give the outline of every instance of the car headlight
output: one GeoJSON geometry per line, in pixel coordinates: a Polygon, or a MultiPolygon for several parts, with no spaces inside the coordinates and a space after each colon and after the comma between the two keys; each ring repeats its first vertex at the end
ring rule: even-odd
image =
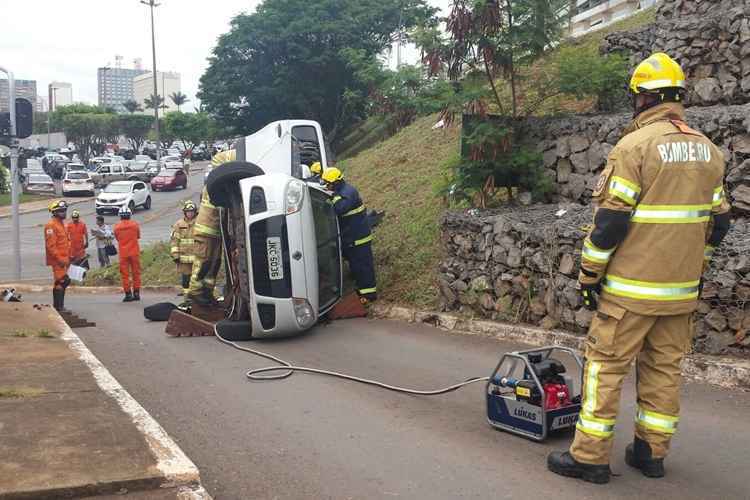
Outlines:
{"type": "Polygon", "coordinates": [[[286,185],[285,196],[285,210],[286,214],[292,214],[298,212],[301,208],[304,198],[305,184],[298,180],[292,180],[286,185]]]}
{"type": "Polygon", "coordinates": [[[306,329],[312,327],[315,322],[315,315],[312,307],[306,299],[293,298],[293,304],[296,321],[300,328],[306,329]]]}

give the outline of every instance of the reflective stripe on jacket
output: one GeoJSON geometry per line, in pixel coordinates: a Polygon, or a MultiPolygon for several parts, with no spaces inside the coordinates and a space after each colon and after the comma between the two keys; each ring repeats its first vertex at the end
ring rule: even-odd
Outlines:
{"type": "Polygon", "coordinates": [[[365,244],[372,241],[372,237],[369,222],[366,215],[366,210],[358,192],[352,185],[342,181],[335,186],[335,190],[331,201],[335,211],[338,216],[343,245],[352,245],[357,246],[365,244]]]}
{"type": "Polygon", "coordinates": [[[625,237],[615,248],[603,249],[593,244],[590,232],[582,249],[582,268],[602,278],[603,298],[633,312],[649,315],[680,314],[691,312],[697,307],[698,287],[705,260],[713,249],[706,246],[713,217],[730,211],[723,189],[725,163],[722,153],[707,137],[686,126],[683,105],[666,102],[640,114],[631,125],[625,135],[611,152],[594,194],[598,208],[629,213],[629,221],[625,237]]]}

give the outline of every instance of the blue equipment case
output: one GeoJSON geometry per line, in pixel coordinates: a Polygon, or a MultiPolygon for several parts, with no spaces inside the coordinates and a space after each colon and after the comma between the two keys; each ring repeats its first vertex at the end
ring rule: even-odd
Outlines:
{"type": "Polygon", "coordinates": [[[486,386],[487,410],[488,421],[493,427],[538,441],[544,441],[551,431],[567,430],[575,427],[581,407],[580,389],[573,395],[573,387],[569,387],[570,399],[576,402],[561,408],[546,410],[546,395],[542,384],[537,376],[529,359],[528,355],[540,355],[542,359],[551,358],[551,354],[556,351],[563,352],[574,360],[578,370],[582,374],[583,364],[580,358],[572,349],[555,346],[550,346],[507,353],[501,357],[486,386]],[[540,406],[518,398],[515,391],[509,392],[507,381],[519,382],[509,376],[523,367],[523,378],[533,381],[541,396],[540,406]]]}

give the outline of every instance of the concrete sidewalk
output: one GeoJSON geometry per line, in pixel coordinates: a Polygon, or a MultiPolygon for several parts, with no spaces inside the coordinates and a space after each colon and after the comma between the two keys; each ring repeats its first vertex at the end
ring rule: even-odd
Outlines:
{"type": "MultiPolygon", "coordinates": [[[[95,199],[95,197],[86,197],[82,198],[78,197],[74,198],[57,196],[51,196],[47,199],[34,201],[19,204],[19,214],[23,215],[24,214],[47,210],[48,205],[52,200],[59,199],[63,199],[70,205],[75,205],[91,201],[95,199]]],[[[0,219],[11,217],[12,207],[9,205],[0,207],[0,219]]]]}
{"type": "Polygon", "coordinates": [[[154,499],[175,498],[210,498],[201,485],[199,471],[156,421],[119,384],[50,307],[21,303],[0,303],[0,316],[3,320],[0,329],[0,498],[64,498],[112,495],[154,499]]]}

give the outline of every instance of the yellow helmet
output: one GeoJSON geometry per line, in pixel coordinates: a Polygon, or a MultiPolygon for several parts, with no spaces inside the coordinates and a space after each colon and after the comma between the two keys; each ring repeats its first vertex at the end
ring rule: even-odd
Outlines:
{"type": "Polygon", "coordinates": [[[322,172],[322,166],[320,162],[314,162],[310,167],[310,172],[315,175],[320,175],[322,172]]]}
{"type": "Polygon", "coordinates": [[[684,72],[678,63],[665,53],[654,53],[642,62],[636,67],[630,80],[629,87],[633,94],[648,93],[653,93],[665,89],[685,89],[685,76],[684,72]]]}
{"type": "Polygon", "coordinates": [[[197,211],[197,208],[195,204],[192,200],[186,200],[183,204],[182,210],[185,211],[197,211]]]}
{"type": "Polygon", "coordinates": [[[343,174],[337,167],[326,168],[322,175],[322,179],[327,183],[333,183],[338,181],[343,180],[343,174]]]}
{"type": "Polygon", "coordinates": [[[80,213],[78,209],[74,209],[72,212],[71,217],[74,218],[78,218],[80,217],[80,213]]]}
{"type": "Polygon", "coordinates": [[[48,206],[48,208],[49,212],[53,213],[59,211],[65,211],[68,209],[68,205],[66,201],[64,200],[56,200],[51,202],[48,206]]]}

